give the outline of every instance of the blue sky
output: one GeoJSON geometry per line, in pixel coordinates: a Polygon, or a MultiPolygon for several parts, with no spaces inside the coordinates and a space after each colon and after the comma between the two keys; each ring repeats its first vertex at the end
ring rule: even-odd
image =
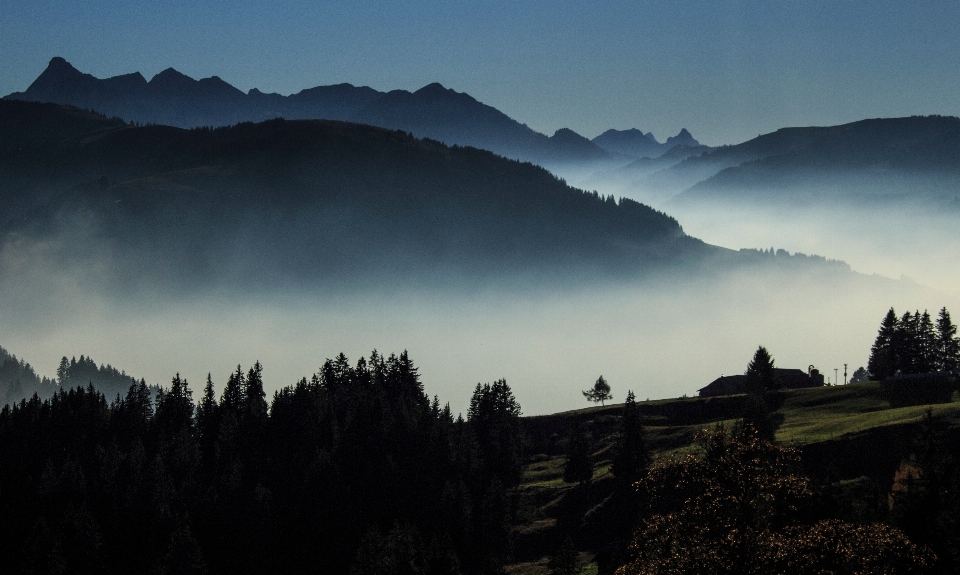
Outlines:
{"type": "Polygon", "coordinates": [[[685,127],[707,144],[735,143],[784,126],[833,124],[865,118],[926,114],[960,115],[960,2],[763,2],[621,1],[433,2],[426,1],[158,0],[147,3],[112,0],[0,0],[0,94],[25,89],[53,56],[61,55],[81,70],[102,77],[140,70],[147,78],[170,66],[196,78],[217,75],[239,88],[289,93],[317,85],[347,82],[381,89],[415,89],[434,81],[465,92],[546,134],[567,126],[591,138],[608,128],[641,128],[663,139],[685,127]]]}

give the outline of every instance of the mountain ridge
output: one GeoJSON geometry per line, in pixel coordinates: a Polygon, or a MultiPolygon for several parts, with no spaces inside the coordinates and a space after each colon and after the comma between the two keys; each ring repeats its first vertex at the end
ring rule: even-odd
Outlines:
{"type": "MultiPolygon", "coordinates": [[[[217,277],[260,278],[266,283],[296,281],[336,283],[373,269],[373,277],[500,277],[514,273],[572,279],[582,272],[629,276],[727,252],[686,236],[675,219],[626,198],[619,201],[572,188],[542,168],[506,159],[476,148],[455,147],[372,126],[322,120],[273,120],[224,128],[187,130],[164,126],[133,126],[92,113],[57,105],[1,100],[0,125],[9,125],[0,146],[0,202],[20,202],[0,224],[0,233],[50,240],[51,231],[90,228],[104,247],[89,253],[120,254],[112,266],[124,283],[147,277],[175,283],[218,281],[217,277]],[[5,118],[25,118],[17,125],[5,118]]],[[[61,256],[69,260],[83,242],[63,242],[61,256]]]]}
{"type": "Polygon", "coordinates": [[[365,86],[357,87],[346,83],[304,89],[288,96],[264,93],[254,89],[245,93],[216,76],[195,80],[169,67],[147,81],[139,72],[102,79],[80,72],[61,57],[53,57],[48,66],[26,90],[4,96],[9,99],[65,104],[92,110],[141,124],[154,123],[184,128],[233,125],[245,121],[260,121],[273,118],[344,120],[401,130],[450,144],[480,147],[507,157],[544,164],[567,162],[587,163],[605,160],[610,154],[587,141],[576,141],[572,147],[533,130],[465,93],[456,92],[435,82],[414,91],[396,90],[384,93],[365,86]]]}
{"type": "Polygon", "coordinates": [[[689,158],[670,169],[680,173],[708,165],[717,168],[714,174],[696,183],[673,199],[677,202],[700,201],[711,199],[788,199],[792,201],[864,201],[881,200],[885,197],[922,198],[944,206],[954,200],[960,187],[960,118],[937,116],[912,116],[903,118],[876,118],[827,127],[784,128],[737,145],[719,148],[698,157],[689,158]],[[779,196],[770,190],[780,190],[779,196]]]}

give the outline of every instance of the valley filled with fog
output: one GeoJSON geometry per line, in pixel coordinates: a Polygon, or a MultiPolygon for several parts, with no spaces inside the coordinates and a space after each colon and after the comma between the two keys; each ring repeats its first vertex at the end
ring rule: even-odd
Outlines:
{"type": "Polygon", "coordinates": [[[188,380],[197,394],[209,371],[219,389],[236,366],[262,362],[268,393],[315,373],[324,360],[343,351],[353,362],[375,349],[386,354],[407,350],[419,369],[427,392],[450,404],[454,412],[464,412],[474,385],[506,377],[527,414],[541,414],[584,407],[582,394],[602,374],[611,384],[617,402],[631,389],[640,399],[691,395],[721,374],[742,373],[758,344],[770,349],[779,367],[804,368],[813,363],[830,377],[847,362],[850,373],[865,363],[880,320],[892,304],[900,312],[915,309],[960,309],[960,298],[910,283],[835,271],[759,270],[632,282],[598,281],[560,288],[549,285],[517,287],[491,285],[458,291],[389,287],[332,293],[277,289],[252,295],[217,289],[187,296],[117,296],[97,281],[96,274],[46,272],[11,276],[5,268],[0,287],[6,304],[0,311],[0,324],[11,351],[34,365],[38,373],[52,377],[61,356],[83,354],[164,386],[177,371],[188,380]]]}

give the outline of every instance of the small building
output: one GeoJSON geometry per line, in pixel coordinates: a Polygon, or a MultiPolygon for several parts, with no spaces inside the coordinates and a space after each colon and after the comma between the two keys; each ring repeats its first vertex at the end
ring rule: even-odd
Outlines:
{"type": "MultiPolygon", "coordinates": [[[[794,389],[814,387],[820,387],[824,385],[824,377],[812,364],[806,373],[800,369],[774,368],[782,389],[794,389]]],[[[698,390],[698,396],[703,397],[709,397],[744,393],[746,375],[732,375],[730,376],[721,376],[703,388],[698,390]]]]}

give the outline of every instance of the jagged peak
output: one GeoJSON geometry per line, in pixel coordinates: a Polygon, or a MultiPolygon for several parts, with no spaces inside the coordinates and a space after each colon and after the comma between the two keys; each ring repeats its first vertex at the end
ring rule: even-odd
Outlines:
{"type": "Polygon", "coordinates": [[[676,142],[677,143],[687,143],[694,146],[699,145],[699,143],[690,133],[686,128],[682,128],[679,133],[675,136],[668,138],[666,143],[669,144],[676,142]]]}
{"type": "Polygon", "coordinates": [[[41,75],[51,75],[51,74],[59,76],[67,75],[76,76],[82,76],[83,74],[63,58],[59,56],[55,56],[50,60],[46,69],[41,75]]]}

